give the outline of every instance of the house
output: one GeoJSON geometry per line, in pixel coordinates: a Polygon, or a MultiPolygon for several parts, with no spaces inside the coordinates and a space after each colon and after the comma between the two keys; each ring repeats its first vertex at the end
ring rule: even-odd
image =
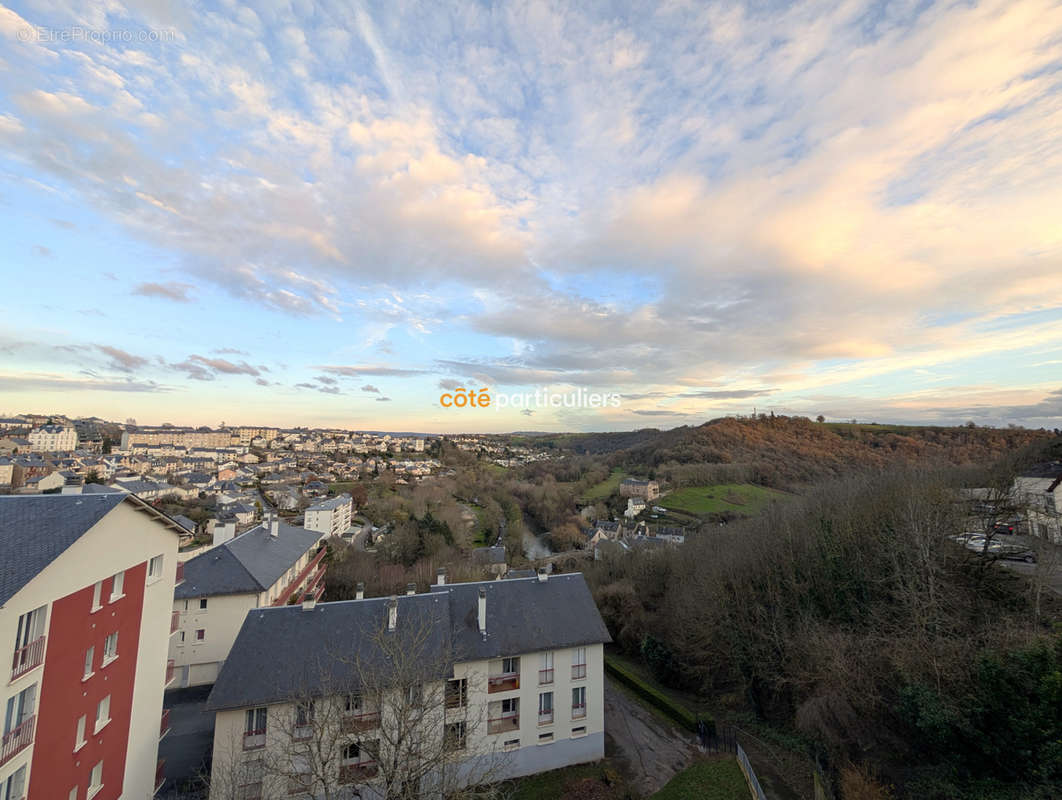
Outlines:
{"type": "Polygon", "coordinates": [[[325,553],[321,534],[281,523],[275,516],[269,515],[260,526],[221,543],[184,564],[184,582],[175,590],[172,609],[177,618],[177,634],[171,644],[170,654],[175,663],[180,687],[213,683],[226,659],[246,614],[253,609],[301,601],[305,597],[319,598],[324,591],[325,553]]]}
{"type": "Polygon", "coordinates": [[[494,546],[475,548],[472,552],[472,558],[475,563],[485,566],[492,573],[498,575],[504,575],[507,570],[506,550],[504,545],[499,544],[494,546]]]}
{"type": "Polygon", "coordinates": [[[648,480],[640,480],[632,478],[627,478],[620,482],[620,494],[624,497],[636,497],[651,501],[659,497],[659,486],[656,481],[648,480]]]}
{"type": "Polygon", "coordinates": [[[71,426],[51,425],[44,425],[29,432],[28,438],[30,449],[35,452],[69,452],[77,449],[78,437],[75,428],[71,426]]]}
{"type": "Polygon", "coordinates": [[[1037,465],[1027,470],[1020,476],[1015,479],[1013,490],[1016,498],[1024,507],[1031,534],[1051,541],[1057,544],[1062,544],[1062,486],[1062,462],[1056,461],[1037,465]]]}
{"type": "Polygon", "coordinates": [[[331,536],[340,536],[350,527],[353,507],[353,503],[351,495],[345,493],[317,503],[306,509],[304,517],[304,528],[331,536]]]}
{"type": "Polygon", "coordinates": [[[2,666],[10,671],[0,676],[0,709],[4,709],[0,763],[0,797],[38,800],[75,797],[102,800],[151,797],[159,785],[158,742],[168,729],[162,694],[168,678],[167,652],[171,629],[172,598],[177,574],[178,525],[133,495],[113,492],[84,495],[16,495],[0,497],[0,643],[11,649],[2,666]]]}
{"type": "Polygon", "coordinates": [[[624,512],[624,516],[629,519],[633,518],[644,511],[647,506],[646,502],[644,499],[637,497],[628,497],[627,507],[624,512]]]}
{"type": "Polygon", "coordinates": [[[443,578],[426,593],[259,609],[249,612],[208,700],[207,709],[216,713],[211,798],[228,797],[234,788],[248,796],[280,797],[306,783],[307,759],[317,759],[326,748],[336,755],[313,767],[333,792],[349,784],[349,796],[382,799],[380,783],[392,768],[440,751],[454,760],[436,763],[427,781],[445,779],[444,769],[458,781],[475,781],[486,766],[493,782],[596,760],[604,757],[603,644],[611,640],[581,573],[549,576],[542,572],[533,578],[449,584],[443,578]],[[301,765],[290,775],[267,774],[261,765],[285,760],[301,765]]]}

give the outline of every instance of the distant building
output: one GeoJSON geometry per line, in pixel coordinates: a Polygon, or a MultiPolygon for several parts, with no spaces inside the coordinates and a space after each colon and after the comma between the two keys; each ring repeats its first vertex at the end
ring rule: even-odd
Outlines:
{"type": "Polygon", "coordinates": [[[646,508],[646,501],[640,497],[630,497],[628,500],[627,507],[623,515],[628,518],[632,518],[643,512],[646,508]]]}
{"type": "Polygon", "coordinates": [[[317,503],[307,509],[304,516],[304,529],[319,532],[329,536],[341,536],[351,525],[353,502],[349,494],[345,493],[317,503]]]}
{"type": "Polygon", "coordinates": [[[319,545],[324,537],[318,533],[287,525],[271,515],[257,527],[206,551],[184,564],[184,581],[174,593],[173,611],[177,618],[177,634],[171,644],[171,656],[177,669],[177,686],[210,684],[215,681],[247,613],[255,608],[299,602],[306,598],[319,599],[324,590],[325,549],[319,545]]]}
{"type": "Polygon", "coordinates": [[[158,741],[168,730],[168,713],[163,711],[163,691],[170,674],[167,659],[173,595],[177,572],[178,525],[134,496],[111,491],[98,494],[15,496],[0,497],[0,645],[10,648],[0,678],[3,744],[0,750],[0,797],[20,800],[150,798],[160,786],[161,764],[157,762],[158,741]]]}
{"type": "Polygon", "coordinates": [[[45,425],[31,431],[27,437],[32,451],[37,452],[69,452],[77,449],[78,439],[76,428],[56,425],[45,425]]]}
{"type": "Polygon", "coordinates": [[[475,563],[480,564],[487,567],[490,572],[499,575],[504,575],[507,570],[507,565],[506,550],[503,544],[494,546],[475,548],[472,552],[472,557],[475,563]]]}
{"type": "Polygon", "coordinates": [[[640,480],[632,478],[626,478],[620,484],[620,494],[624,497],[636,497],[651,501],[659,497],[659,486],[656,481],[648,480],[640,480]]]}

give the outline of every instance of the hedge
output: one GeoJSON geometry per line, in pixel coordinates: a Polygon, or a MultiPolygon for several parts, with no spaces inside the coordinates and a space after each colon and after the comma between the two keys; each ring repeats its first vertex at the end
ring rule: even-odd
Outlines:
{"type": "Polygon", "coordinates": [[[641,698],[690,731],[696,732],[698,719],[703,720],[710,732],[714,732],[715,726],[714,719],[709,715],[698,716],[666,695],[654,686],[629,670],[606,654],[604,660],[605,671],[632,690],[641,698]]]}

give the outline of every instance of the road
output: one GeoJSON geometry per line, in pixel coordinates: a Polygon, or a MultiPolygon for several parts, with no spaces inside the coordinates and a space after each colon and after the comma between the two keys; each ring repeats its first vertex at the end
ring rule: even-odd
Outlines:
{"type": "Polygon", "coordinates": [[[1044,581],[1044,587],[1062,597],[1062,558],[1055,556],[1055,564],[1041,561],[1038,565],[1015,561],[998,561],[1006,568],[1023,575],[1030,579],[1039,579],[1044,581]]]}
{"type": "Polygon", "coordinates": [[[693,734],[682,733],[633,699],[606,677],[604,693],[605,715],[605,728],[616,749],[618,755],[628,766],[634,786],[644,798],[657,791],[676,773],[686,767],[697,752],[693,734]]]}

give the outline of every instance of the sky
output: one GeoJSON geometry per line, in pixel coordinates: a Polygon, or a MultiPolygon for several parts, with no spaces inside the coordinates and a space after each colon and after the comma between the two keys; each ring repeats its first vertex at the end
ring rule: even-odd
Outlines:
{"type": "Polygon", "coordinates": [[[63,413],[151,423],[308,426],[428,432],[664,428],[755,411],[902,423],[1062,426],[1062,9],[1058,2],[659,2],[647,3],[327,2],[197,3],[0,0],[0,353],[0,413],[63,413]],[[499,396],[539,392],[615,394],[619,402],[602,407],[444,407],[439,398],[458,387],[499,396]]]}

